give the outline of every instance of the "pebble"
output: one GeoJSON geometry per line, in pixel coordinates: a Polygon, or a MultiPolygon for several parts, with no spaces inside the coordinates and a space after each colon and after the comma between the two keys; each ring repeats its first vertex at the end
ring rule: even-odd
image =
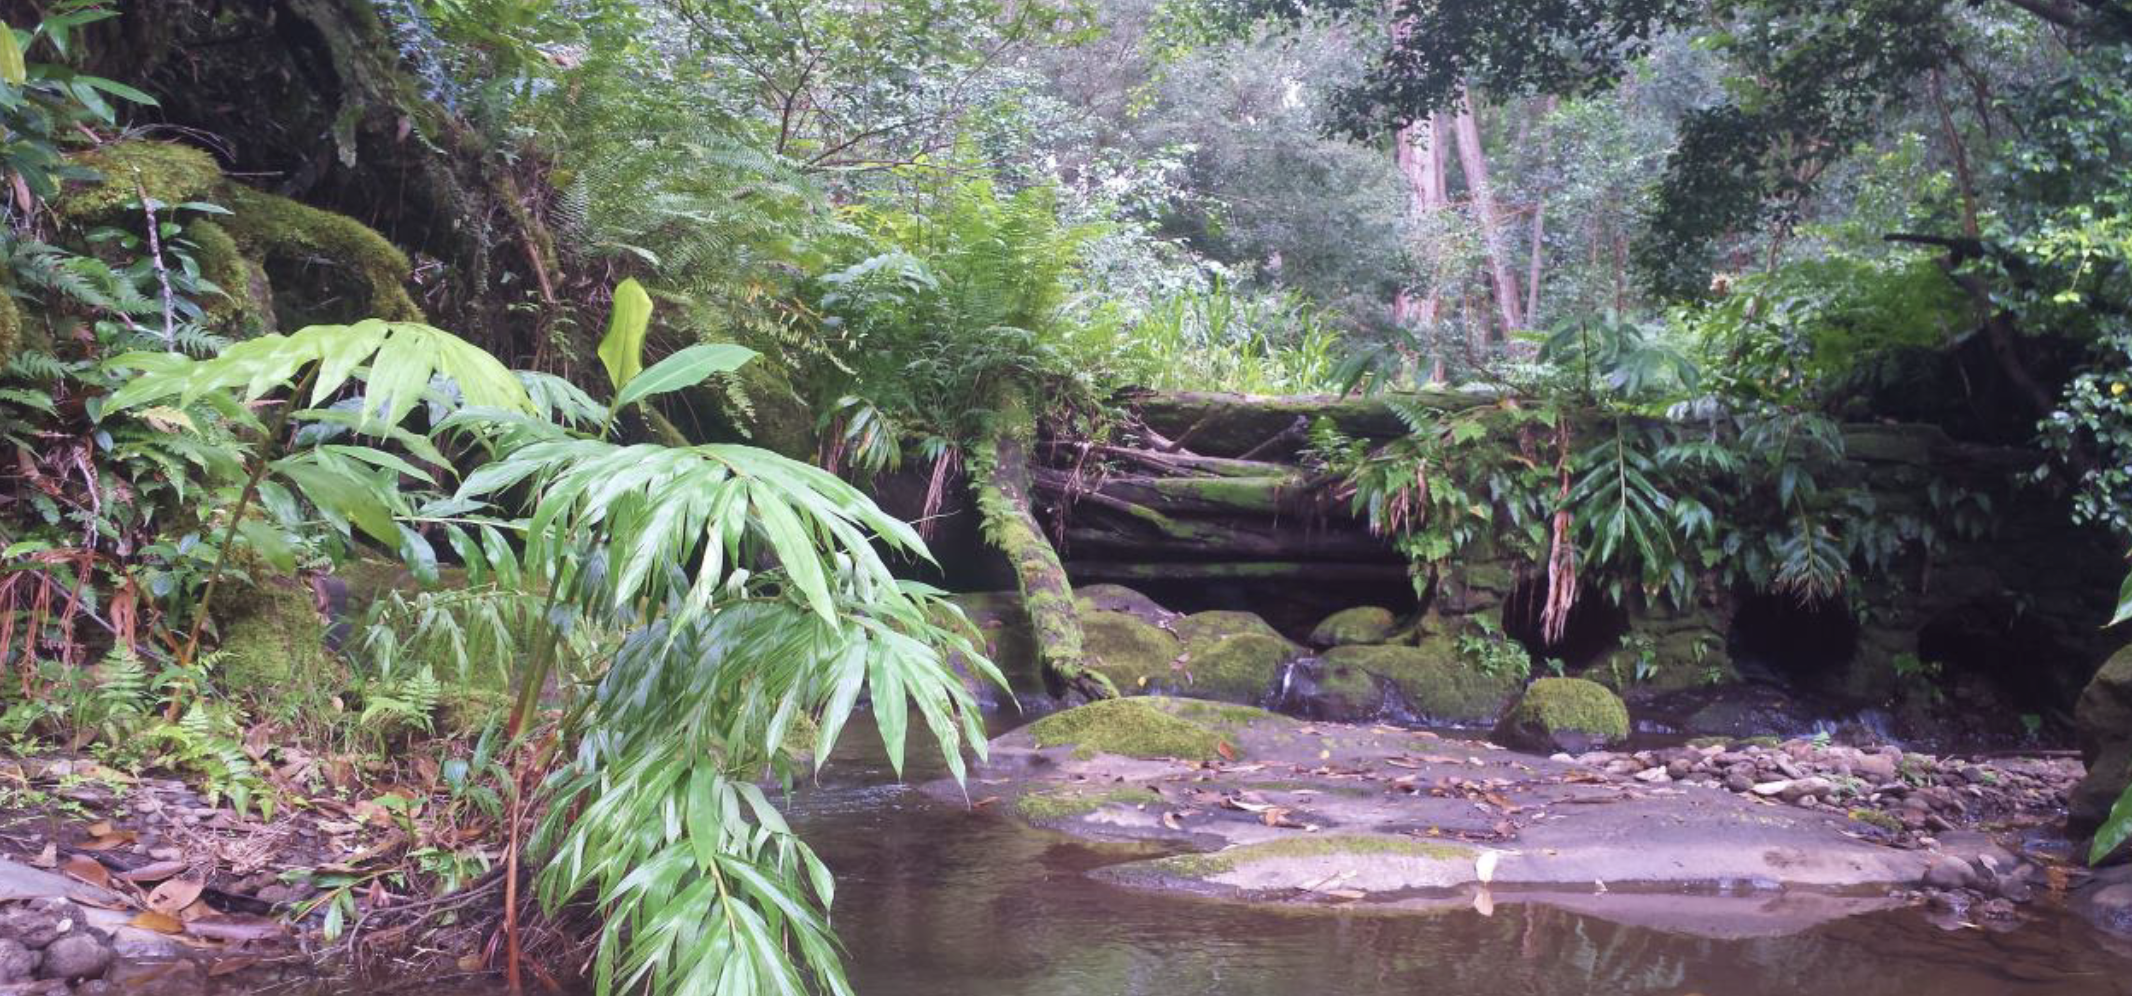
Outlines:
{"type": "Polygon", "coordinates": [[[113,961],[114,953],[108,942],[87,930],[71,932],[57,939],[44,949],[42,961],[38,973],[41,978],[52,979],[77,980],[100,977],[113,961]]]}

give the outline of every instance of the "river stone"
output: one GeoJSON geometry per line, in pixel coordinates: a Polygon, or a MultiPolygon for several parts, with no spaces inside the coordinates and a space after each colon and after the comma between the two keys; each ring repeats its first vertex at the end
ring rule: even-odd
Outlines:
{"type": "Polygon", "coordinates": [[[42,961],[38,971],[38,977],[48,979],[78,980],[100,977],[113,961],[113,951],[109,944],[90,930],[83,929],[68,933],[54,941],[44,949],[42,961]]]}
{"type": "Polygon", "coordinates": [[[31,979],[40,962],[40,955],[16,940],[0,937],[0,984],[11,984],[31,979]]]}
{"type": "Polygon", "coordinates": [[[1074,590],[1077,607],[1082,612],[1095,611],[1124,612],[1156,625],[1166,625],[1179,617],[1179,613],[1163,607],[1148,596],[1136,590],[1121,585],[1105,583],[1078,587],[1074,590]]]}
{"type": "Polygon", "coordinates": [[[1396,620],[1391,610],[1376,606],[1359,606],[1336,612],[1321,621],[1310,635],[1310,642],[1317,647],[1333,647],[1346,645],[1383,643],[1392,635],[1396,626],[1396,620]]]}
{"type": "Polygon", "coordinates": [[[1165,689],[1183,681],[1185,676],[1174,667],[1183,651],[1182,645],[1173,634],[1130,613],[1105,611],[1083,611],[1080,616],[1087,665],[1107,677],[1124,694],[1165,689]]]}
{"type": "Polygon", "coordinates": [[[1278,635],[1255,632],[1246,632],[1228,636],[1193,640],[1187,643],[1181,661],[1183,675],[1175,690],[1181,694],[1224,701],[1249,703],[1261,700],[1272,687],[1284,664],[1301,653],[1301,649],[1278,635]]]}
{"type": "Polygon", "coordinates": [[[1630,729],[1626,707],[1617,695],[1595,682],[1577,678],[1542,678],[1533,683],[1497,726],[1494,738],[1508,745],[1541,752],[1564,751],[1579,753],[1625,740],[1630,729]]]}
{"type": "MultiPolygon", "coordinates": [[[[1516,678],[1486,674],[1466,665],[1450,637],[1429,637],[1417,646],[1353,645],[1332,648],[1321,655],[1321,667],[1328,671],[1348,670],[1378,676],[1391,683],[1414,713],[1426,720],[1456,725],[1478,725],[1492,722],[1518,690],[1516,678]]],[[[1350,688],[1358,693],[1365,687],[1355,681],[1350,688]]]]}
{"type": "Polygon", "coordinates": [[[2088,836],[2099,826],[2132,777],[2132,646],[2116,651],[2096,673],[2081,694],[2075,708],[2075,730],[2088,774],[2069,796],[2068,831],[2077,836],[2088,836]]]}
{"type": "Polygon", "coordinates": [[[1942,854],[1934,857],[1925,872],[1923,882],[1928,887],[1947,890],[1967,888],[1977,880],[1976,870],[1960,857],[1942,854]]]}
{"type": "Polygon", "coordinates": [[[1174,620],[1167,625],[1180,641],[1187,643],[1208,642],[1241,635],[1256,635],[1287,642],[1283,635],[1256,613],[1228,610],[1211,610],[1191,614],[1174,620]]]}

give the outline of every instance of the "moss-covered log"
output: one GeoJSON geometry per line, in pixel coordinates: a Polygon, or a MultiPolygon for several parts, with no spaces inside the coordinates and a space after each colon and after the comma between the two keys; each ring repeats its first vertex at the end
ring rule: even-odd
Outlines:
{"type": "MultiPolygon", "coordinates": [[[[1303,440],[1293,438],[1291,430],[1299,416],[1311,421],[1326,419],[1349,436],[1387,438],[1406,434],[1406,427],[1382,399],[1317,396],[1270,397],[1227,393],[1170,392],[1135,396],[1131,400],[1147,426],[1188,451],[1219,457],[1235,457],[1256,452],[1265,457],[1290,457],[1300,450],[1303,440]],[[1284,436],[1291,437],[1269,448],[1265,444],[1284,436]]],[[[1451,392],[1424,392],[1405,396],[1430,407],[1456,412],[1491,402],[1487,397],[1451,392]]]]}
{"type": "Polygon", "coordinates": [[[1107,476],[1094,483],[1094,487],[1066,471],[1036,467],[1032,475],[1039,494],[1049,498],[1071,499],[1083,490],[1171,515],[1235,515],[1315,517],[1328,512],[1344,518],[1345,505],[1328,501],[1299,473],[1261,477],[1203,477],[1107,476]]]}
{"type": "Polygon", "coordinates": [[[1123,583],[1179,581],[1285,581],[1327,583],[1348,583],[1363,582],[1406,583],[1410,574],[1404,563],[1379,563],[1284,561],[1226,561],[1158,562],[1077,558],[1065,563],[1067,575],[1084,582],[1114,582],[1123,583]]]}
{"type": "Polygon", "coordinates": [[[1100,677],[1085,669],[1082,630],[1069,577],[1058,555],[1038,525],[1031,511],[1028,445],[1034,433],[1034,420],[1020,396],[1012,394],[998,408],[996,432],[971,447],[970,480],[986,539],[1006,555],[1012,567],[1035,635],[1038,659],[1049,675],[1094,697],[1115,692],[1100,677]]]}

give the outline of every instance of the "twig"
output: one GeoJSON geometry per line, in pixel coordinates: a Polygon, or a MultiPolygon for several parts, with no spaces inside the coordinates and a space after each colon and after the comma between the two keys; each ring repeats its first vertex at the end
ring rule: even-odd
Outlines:
{"type": "Polygon", "coordinates": [[[146,216],[149,247],[153,269],[160,287],[163,323],[163,337],[167,351],[175,352],[175,296],[162,255],[159,225],[154,200],[150,198],[138,169],[136,169],[136,190],[146,216]]]}

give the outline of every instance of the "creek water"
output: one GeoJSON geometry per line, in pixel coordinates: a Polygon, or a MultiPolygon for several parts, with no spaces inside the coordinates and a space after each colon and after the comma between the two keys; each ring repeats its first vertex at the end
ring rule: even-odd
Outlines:
{"type": "Polygon", "coordinates": [[[854,723],[819,783],[799,791],[791,806],[794,823],[838,873],[834,920],[861,996],[1449,996],[2015,996],[2132,994],[2132,959],[2078,919],[2041,900],[2016,930],[1943,929],[1912,909],[1846,918],[1789,936],[1722,939],[1627,926],[1550,907],[1502,901],[1489,917],[1471,910],[1431,913],[1259,906],[1124,890],[1087,877],[1086,870],[1146,853],[1122,847],[1091,846],[932,798],[910,787],[938,772],[914,744],[906,783],[895,783],[871,730],[854,723]]]}
{"type": "MultiPolygon", "coordinates": [[[[1085,871],[1148,853],[1125,846],[1091,846],[923,794],[915,786],[943,774],[937,754],[914,733],[905,780],[895,780],[871,725],[855,718],[819,781],[796,791],[787,814],[838,875],[833,922],[847,950],[847,966],[860,996],[1713,996],[2132,996],[2132,946],[2117,944],[2044,898],[2026,909],[2030,917],[2014,930],[1944,929],[1911,908],[1851,917],[1786,936],[1723,938],[1644,928],[1499,897],[1491,916],[1468,909],[1434,912],[1260,906],[1126,890],[1095,880],[1085,871]]],[[[501,996],[501,989],[451,989],[452,996],[501,996]]],[[[319,996],[354,996],[363,990],[329,990],[319,996]]]]}

